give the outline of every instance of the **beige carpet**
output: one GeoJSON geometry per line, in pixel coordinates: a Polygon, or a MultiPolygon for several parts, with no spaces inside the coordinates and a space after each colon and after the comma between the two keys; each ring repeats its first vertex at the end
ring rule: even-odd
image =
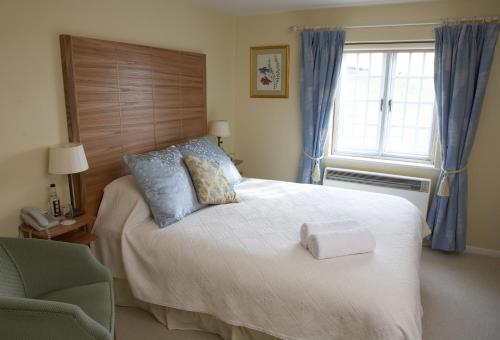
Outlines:
{"type": "MultiPolygon", "coordinates": [[[[500,339],[500,259],[470,254],[456,255],[443,254],[425,249],[423,253],[421,282],[422,290],[424,340],[490,340],[500,339]]],[[[183,331],[169,331],[149,314],[138,309],[118,307],[116,319],[117,340],[221,340],[217,336],[201,332],[183,331]]]]}

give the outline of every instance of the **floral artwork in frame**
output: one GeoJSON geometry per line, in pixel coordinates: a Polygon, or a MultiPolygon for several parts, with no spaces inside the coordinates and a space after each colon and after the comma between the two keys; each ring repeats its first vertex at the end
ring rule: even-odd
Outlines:
{"type": "Polygon", "coordinates": [[[289,57],[289,46],[285,45],[283,46],[275,46],[253,47],[250,50],[250,65],[251,63],[250,78],[251,82],[250,87],[250,96],[253,98],[288,98],[288,79],[289,57]]]}

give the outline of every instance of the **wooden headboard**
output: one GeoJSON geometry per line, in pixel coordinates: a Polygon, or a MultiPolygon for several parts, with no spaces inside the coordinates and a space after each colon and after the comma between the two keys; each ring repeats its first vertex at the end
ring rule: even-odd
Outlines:
{"type": "Polygon", "coordinates": [[[186,52],[64,35],[60,36],[69,138],[71,142],[83,143],[90,169],[75,176],[75,187],[78,207],[96,215],[102,196],[104,187],[113,180],[128,173],[122,159],[123,155],[129,153],[140,153],[163,148],[194,137],[205,135],[207,131],[206,96],[206,67],[204,54],[186,52]]]}

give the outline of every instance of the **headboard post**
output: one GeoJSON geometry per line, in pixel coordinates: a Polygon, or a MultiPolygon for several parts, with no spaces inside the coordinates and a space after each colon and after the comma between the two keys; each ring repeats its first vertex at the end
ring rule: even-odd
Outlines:
{"type": "Polygon", "coordinates": [[[75,176],[75,186],[78,207],[96,215],[102,196],[104,187],[113,180],[128,173],[121,158],[128,153],[141,153],[166,147],[207,133],[206,90],[206,58],[204,54],[187,52],[65,35],[61,35],[60,39],[69,139],[73,142],[81,142],[84,146],[90,169],[75,176]]]}
{"type": "MultiPolygon", "coordinates": [[[[71,44],[71,36],[67,35],[60,35],[60,43],[64,84],[65,100],[68,136],[70,142],[80,142],[79,136],[78,121],[76,111],[77,103],[73,67],[71,44]]],[[[82,202],[85,202],[85,192],[82,188],[81,183],[81,178],[80,174],[73,174],[73,182],[75,193],[75,204],[77,209],[83,209],[82,202]]]]}

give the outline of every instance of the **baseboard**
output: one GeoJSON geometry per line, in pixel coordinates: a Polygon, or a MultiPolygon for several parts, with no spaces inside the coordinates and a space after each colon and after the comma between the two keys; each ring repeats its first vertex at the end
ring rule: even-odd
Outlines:
{"type": "Polygon", "coordinates": [[[467,246],[465,252],[473,254],[476,254],[488,256],[500,258],[500,250],[496,250],[484,248],[477,247],[471,246],[467,246]]]}

